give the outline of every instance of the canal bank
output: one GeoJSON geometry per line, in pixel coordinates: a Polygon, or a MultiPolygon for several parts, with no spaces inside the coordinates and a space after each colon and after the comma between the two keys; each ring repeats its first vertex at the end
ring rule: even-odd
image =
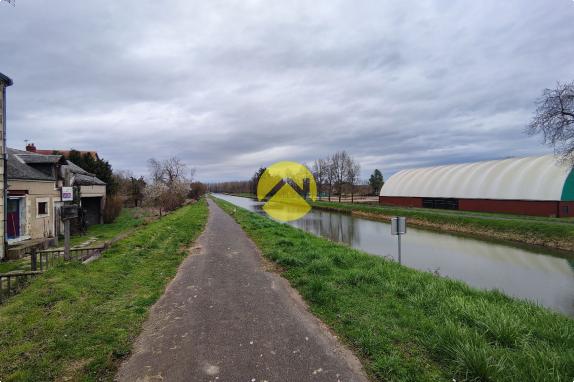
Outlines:
{"type": "MultiPolygon", "coordinates": [[[[484,240],[493,240],[537,246],[564,251],[564,255],[574,259],[574,219],[567,219],[536,217],[502,214],[456,211],[388,206],[366,203],[343,203],[322,200],[310,203],[314,209],[333,211],[357,216],[369,219],[387,222],[394,216],[406,216],[409,220],[409,225],[437,231],[461,234],[484,240]]],[[[257,200],[253,194],[234,194],[233,196],[243,197],[257,200]]]]}
{"type": "Polygon", "coordinates": [[[399,215],[408,217],[409,224],[424,228],[468,235],[478,238],[500,240],[539,246],[570,252],[574,259],[574,222],[568,219],[530,217],[454,211],[441,211],[412,208],[404,208],[365,204],[356,204],[318,201],[311,204],[313,208],[351,214],[366,218],[383,221],[389,221],[391,217],[399,215]]]}
{"type": "Polygon", "coordinates": [[[407,268],[391,261],[343,246],[250,212],[222,200],[216,201],[238,221],[266,257],[278,264],[283,274],[310,304],[311,310],[333,329],[360,355],[369,373],[377,380],[501,380],[511,381],[534,380],[571,380],[571,372],[574,368],[574,320],[526,302],[513,299],[496,292],[479,291],[460,282],[407,268]]]}
{"type": "MultiPolygon", "coordinates": [[[[475,238],[424,229],[409,227],[407,235],[403,239],[403,264],[409,267],[442,276],[463,281],[474,287],[487,290],[498,290],[510,296],[529,300],[574,317],[574,260],[559,253],[540,247],[479,240],[475,238]]],[[[390,259],[397,260],[397,246],[396,237],[390,235],[390,226],[387,222],[363,218],[352,214],[326,210],[314,209],[303,218],[289,224],[318,236],[342,243],[370,254],[390,259]]],[[[224,199],[254,212],[265,215],[261,208],[262,203],[250,199],[232,196],[220,195],[224,199]]]]}

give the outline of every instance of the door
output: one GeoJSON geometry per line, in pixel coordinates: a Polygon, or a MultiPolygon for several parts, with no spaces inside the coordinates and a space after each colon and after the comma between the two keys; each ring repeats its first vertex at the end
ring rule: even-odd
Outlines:
{"type": "Polygon", "coordinates": [[[20,236],[20,199],[8,199],[7,208],[7,231],[8,239],[12,239],[16,238],[20,236]]]}
{"type": "Polygon", "coordinates": [[[85,211],[85,215],[86,225],[89,226],[97,224],[100,224],[101,214],[101,197],[86,197],[81,199],[81,208],[85,211]]]}

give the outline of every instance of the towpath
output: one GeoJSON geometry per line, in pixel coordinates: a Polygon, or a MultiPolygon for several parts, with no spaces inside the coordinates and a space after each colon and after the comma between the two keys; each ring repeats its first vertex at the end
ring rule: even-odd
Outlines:
{"type": "Polygon", "coordinates": [[[346,349],[337,340],[321,322],[308,312],[303,301],[282,277],[268,270],[257,248],[235,221],[210,200],[210,213],[207,227],[188,257],[181,265],[175,278],[152,309],[143,331],[135,343],[132,355],[121,367],[117,377],[121,381],[277,381],[366,381],[359,361],[346,349]]]}

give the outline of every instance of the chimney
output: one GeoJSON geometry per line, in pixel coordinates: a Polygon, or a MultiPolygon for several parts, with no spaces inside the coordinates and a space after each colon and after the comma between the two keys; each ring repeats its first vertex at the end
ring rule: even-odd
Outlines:
{"type": "Polygon", "coordinates": [[[26,145],[26,151],[31,152],[36,152],[36,148],[34,144],[35,143],[30,143],[26,145]]]}

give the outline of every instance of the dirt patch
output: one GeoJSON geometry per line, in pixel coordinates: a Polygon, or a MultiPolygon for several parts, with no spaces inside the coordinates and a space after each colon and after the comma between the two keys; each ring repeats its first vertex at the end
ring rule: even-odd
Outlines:
{"type": "Polygon", "coordinates": [[[54,380],[58,382],[71,381],[79,381],[80,373],[85,366],[90,362],[90,359],[79,359],[68,364],[62,376],[61,376],[54,380]]]}

